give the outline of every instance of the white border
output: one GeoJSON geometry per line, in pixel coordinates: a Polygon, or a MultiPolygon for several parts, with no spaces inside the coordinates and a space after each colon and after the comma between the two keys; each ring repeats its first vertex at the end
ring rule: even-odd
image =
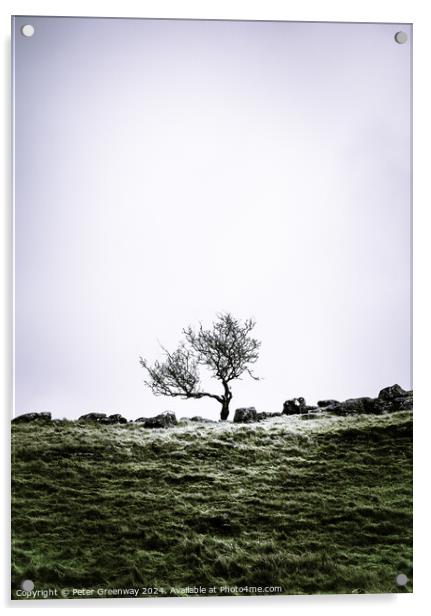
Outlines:
{"type": "MultiPolygon", "coordinates": [[[[354,1],[338,0],[105,0],[10,1],[4,0],[1,6],[1,17],[3,60],[1,65],[3,90],[1,131],[3,136],[3,163],[0,167],[0,186],[4,187],[0,224],[1,328],[2,352],[0,356],[0,389],[3,395],[3,485],[9,486],[9,423],[11,404],[11,279],[11,241],[10,86],[10,15],[54,15],[183,18],[382,22],[414,23],[414,109],[413,113],[414,145],[414,216],[413,220],[414,254],[414,333],[413,354],[415,409],[415,580],[413,594],[400,595],[316,596],[248,598],[179,599],[135,601],[131,600],[63,601],[33,603],[34,609],[44,611],[49,608],[99,612],[109,609],[123,610],[127,608],[151,610],[169,609],[178,611],[203,610],[214,614],[221,609],[228,611],[245,610],[256,613],[268,609],[276,613],[327,614],[383,613],[400,614],[407,610],[422,613],[428,605],[429,550],[429,461],[426,456],[429,449],[431,416],[429,383],[431,376],[430,357],[431,349],[430,323],[431,315],[430,271],[431,219],[430,215],[431,139],[430,120],[431,108],[430,63],[431,57],[430,10],[425,0],[361,0],[354,1]]],[[[2,552],[0,578],[1,604],[24,613],[31,603],[9,602],[9,493],[6,493],[1,509],[4,546],[2,552]]]]}

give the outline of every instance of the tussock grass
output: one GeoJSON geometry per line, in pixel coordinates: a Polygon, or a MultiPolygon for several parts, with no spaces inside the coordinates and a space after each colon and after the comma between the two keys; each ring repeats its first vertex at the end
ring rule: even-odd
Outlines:
{"type": "Polygon", "coordinates": [[[32,424],[13,425],[12,504],[13,543],[12,550],[12,597],[24,579],[33,579],[36,588],[91,588],[164,587],[166,594],[184,594],[181,588],[192,586],[281,586],[283,594],[412,592],[412,413],[400,412],[385,416],[327,417],[302,422],[299,417],[275,418],[253,425],[183,423],[168,430],[149,430],[133,424],[103,426],[63,421],[44,426],[32,424]],[[406,587],[397,587],[394,577],[403,572],[410,578],[406,587]]]}

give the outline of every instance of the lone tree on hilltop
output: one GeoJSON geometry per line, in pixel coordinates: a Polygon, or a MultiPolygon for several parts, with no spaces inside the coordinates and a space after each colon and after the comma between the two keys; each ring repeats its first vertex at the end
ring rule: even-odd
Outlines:
{"type": "Polygon", "coordinates": [[[166,359],[162,362],[156,361],[152,366],[140,356],[140,364],[146,369],[149,378],[145,382],[155,395],[161,395],[185,399],[209,397],[218,401],[221,405],[221,420],[227,420],[229,413],[229,405],[232,398],[230,383],[239,378],[245,373],[254,379],[259,380],[251,371],[250,366],[258,360],[260,342],[249,335],[256,323],[252,318],[241,322],[229,313],[217,314],[217,319],[210,329],[204,329],[202,323],[196,331],[190,327],[182,330],[185,338],[176,351],[170,353],[162,346],[166,359]],[[220,381],[223,387],[223,394],[214,394],[203,391],[200,383],[199,366],[205,366],[214,377],[220,381]]]}

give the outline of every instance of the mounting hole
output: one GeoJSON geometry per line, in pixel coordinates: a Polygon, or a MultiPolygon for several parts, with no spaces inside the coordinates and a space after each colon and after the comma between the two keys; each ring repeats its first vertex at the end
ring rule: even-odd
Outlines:
{"type": "Polygon", "coordinates": [[[27,580],[23,580],[21,584],[21,588],[23,591],[30,592],[34,589],[34,584],[32,580],[26,579],[27,580]]]}
{"type": "Polygon", "coordinates": [[[403,44],[407,42],[408,38],[407,33],[403,31],[400,31],[396,33],[394,37],[395,41],[399,44],[403,44]]]}
{"type": "Polygon", "coordinates": [[[397,575],[396,580],[397,585],[401,586],[405,586],[407,584],[408,580],[407,576],[405,574],[401,573],[397,575]]]}
{"type": "Polygon", "coordinates": [[[34,26],[30,24],[26,24],[21,27],[21,32],[23,36],[27,37],[31,37],[33,36],[35,31],[34,26]]]}

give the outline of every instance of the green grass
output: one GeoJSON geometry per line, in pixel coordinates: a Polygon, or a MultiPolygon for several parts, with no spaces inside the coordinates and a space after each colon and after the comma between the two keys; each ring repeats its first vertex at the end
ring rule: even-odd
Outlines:
{"type": "Polygon", "coordinates": [[[161,587],[168,596],[186,594],[185,586],[216,587],[215,594],[227,594],[221,587],[281,587],[284,594],[321,593],[383,593],[412,592],[412,413],[402,412],[386,416],[332,417],[303,421],[298,417],[284,417],[254,425],[189,424],[166,430],[147,430],[138,425],[95,426],[65,421],[46,426],[31,424],[13,425],[12,504],[12,598],[24,579],[34,580],[35,589],[90,588],[161,587]],[[406,587],[397,587],[394,577],[403,572],[410,578],[406,587]]]}

